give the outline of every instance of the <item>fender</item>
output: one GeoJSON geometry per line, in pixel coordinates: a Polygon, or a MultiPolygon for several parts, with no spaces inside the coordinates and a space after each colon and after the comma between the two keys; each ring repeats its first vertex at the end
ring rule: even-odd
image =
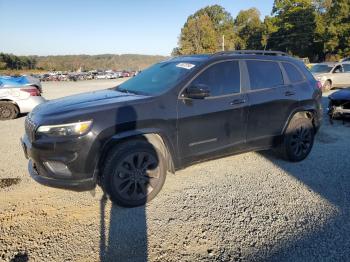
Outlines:
{"type": "Polygon", "coordinates": [[[290,114],[284,126],[282,131],[282,135],[283,135],[288,127],[289,124],[292,119],[297,116],[313,119],[316,114],[317,114],[315,108],[307,106],[308,107],[299,107],[294,109],[290,114]]]}
{"type": "Polygon", "coordinates": [[[106,141],[102,148],[100,155],[101,160],[105,159],[105,156],[110,149],[114,146],[120,143],[129,139],[140,137],[144,138],[151,144],[161,152],[162,152],[167,162],[167,168],[170,173],[175,173],[175,168],[178,162],[176,157],[173,143],[167,137],[161,130],[153,128],[145,128],[143,129],[131,130],[123,132],[116,134],[106,141]]]}

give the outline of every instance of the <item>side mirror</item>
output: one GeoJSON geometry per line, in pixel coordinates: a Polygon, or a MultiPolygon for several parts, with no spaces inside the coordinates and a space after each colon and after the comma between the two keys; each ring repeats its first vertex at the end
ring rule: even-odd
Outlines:
{"type": "Polygon", "coordinates": [[[186,89],[184,93],[184,97],[190,98],[193,99],[203,99],[210,96],[210,92],[208,86],[201,84],[196,84],[198,85],[194,85],[187,88],[186,89]]]}

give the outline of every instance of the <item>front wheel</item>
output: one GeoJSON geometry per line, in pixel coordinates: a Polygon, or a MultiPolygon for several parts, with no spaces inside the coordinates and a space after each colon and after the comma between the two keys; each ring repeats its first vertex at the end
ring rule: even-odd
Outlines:
{"type": "Polygon", "coordinates": [[[304,160],[308,156],[311,151],[313,146],[315,133],[313,125],[310,119],[304,118],[295,118],[297,119],[292,119],[284,135],[283,141],[279,149],[280,154],[283,158],[292,162],[298,162],[304,160]]]}
{"type": "Polygon", "coordinates": [[[132,207],[143,205],[153,199],[161,190],[165,181],[166,175],[166,168],[163,155],[148,142],[140,140],[136,140],[134,141],[129,141],[113,148],[109,153],[106,160],[102,176],[102,186],[113,202],[121,206],[132,207]]]}

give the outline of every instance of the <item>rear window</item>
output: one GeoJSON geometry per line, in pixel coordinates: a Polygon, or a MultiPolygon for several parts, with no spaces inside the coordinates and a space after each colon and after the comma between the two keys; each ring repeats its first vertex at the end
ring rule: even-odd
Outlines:
{"type": "Polygon", "coordinates": [[[246,61],[250,79],[251,90],[256,90],[276,87],[284,84],[283,76],[278,63],[271,61],[264,61],[250,60],[246,61]]]}
{"type": "Polygon", "coordinates": [[[300,72],[293,64],[289,63],[282,63],[285,70],[288,76],[289,80],[293,83],[300,82],[304,80],[304,78],[302,74],[300,72]]]}

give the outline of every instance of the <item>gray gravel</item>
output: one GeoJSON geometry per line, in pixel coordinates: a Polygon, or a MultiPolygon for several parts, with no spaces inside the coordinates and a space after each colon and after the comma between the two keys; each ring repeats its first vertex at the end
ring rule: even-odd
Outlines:
{"type": "MultiPolygon", "coordinates": [[[[19,178],[18,184],[9,185],[9,179],[0,185],[0,261],[82,261],[348,261],[350,257],[350,123],[335,122],[333,127],[326,120],[318,135],[316,144],[309,158],[302,163],[294,164],[280,160],[270,152],[249,153],[198,164],[168,177],[161,194],[145,207],[128,209],[112,206],[99,189],[94,197],[87,192],[78,193],[44,187],[31,180],[27,173],[25,160],[18,139],[23,134],[23,118],[0,123],[0,179],[19,178]]],[[[117,81],[106,81],[102,80],[71,83],[44,83],[45,95],[49,98],[61,97],[69,94],[115,86],[117,81]]]]}

